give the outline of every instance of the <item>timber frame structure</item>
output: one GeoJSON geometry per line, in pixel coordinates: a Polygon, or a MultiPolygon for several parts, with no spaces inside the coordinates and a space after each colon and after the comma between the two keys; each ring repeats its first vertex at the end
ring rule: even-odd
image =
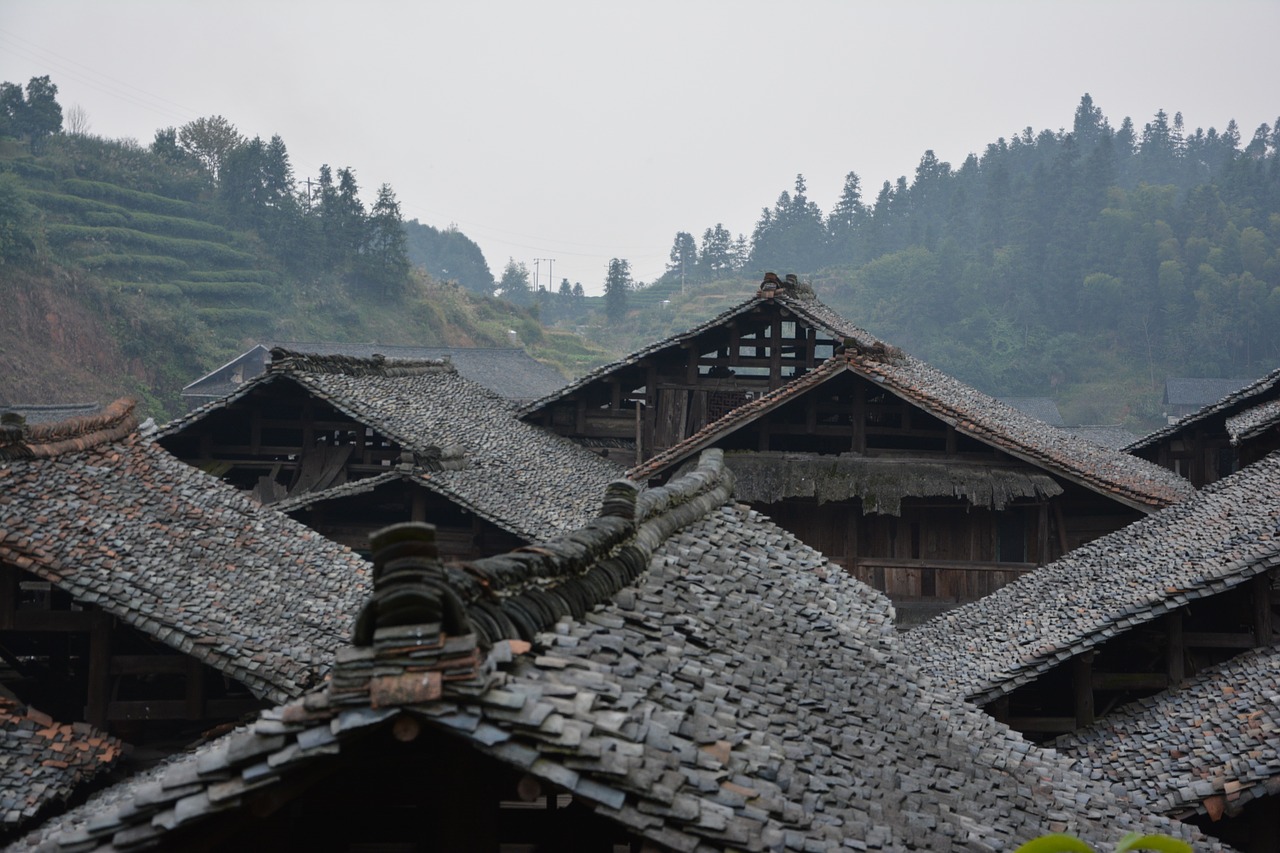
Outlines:
{"type": "Polygon", "coordinates": [[[1203,487],[1264,457],[1280,447],[1280,367],[1268,374],[1230,393],[1217,402],[1191,414],[1126,446],[1123,450],[1136,456],[1156,463],[1185,477],[1197,487],[1203,487]]]}
{"type": "Polygon", "coordinates": [[[572,384],[520,410],[521,418],[600,451],[624,466],[633,466],[678,443],[738,407],[808,373],[836,352],[851,334],[874,346],[874,340],[827,309],[803,285],[781,284],[772,273],[754,297],[689,330],[646,347],[621,360],[594,370],[572,384]]]}
{"type": "Polygon", "coordinates": [[[323,677],[333,653],[349,634],[342,611],[363,596],[368,582],[367,563],[279,513],[267,513],[232,489],[182,463],[138,433],[133,400],[119,400],[95,415],[43,426],[7,422],[0,431],[0,651],[7,685],[24,701],[59,720],[84,722],[131,742],[165,750],[202,732],[296,695],[323,677]],[[288,590],[289,596],[262,594],[261,589],[288,590]],[[306,609],[315,610],[303,621],[295,617],[306,609]]]}
{"type": "Polygon", "coordinates": [[[980,600],[957,608],[905,633],[903,641],[919,655],[923,667],[958,693],[1029,737],[1048,738],[1089,726],[1123,704],[1159,692],[1247,650],[1271,646],[1277,641],[1277,583],[1280,571],[1280,453],[1274,453],[1189,499],[1088,545],[980,600]]]}
{"type": "Polygon", "coordinates": [[[1072,436],[958,382],[848,323],[803,290],[765,287],[747,302],[686,334],[649,347],[527,411],[523,415],[595,447],[623,423],[630,400],[643,461],[628,472],[637,481],[661,483],[704,448],[720,447],[738,478],[740,498],[771,517],[868,584],[891,595],[905,625],[943,608],[975,599],[1087,542],[1193,493],[1185,481],[1156,466],[1072,436]],[[735,404],[713,421],[700,401],[714,400],[724,387],[736,388],[735,404]],[[645,428],[640,413],[649,407],[654,429],[645,428]]]}
{"type": "Polygon", "coordinates": [[[461,376],[449,361],[318,356],[275,349],[265,374],[245,381],[231,394],[162,427],[157,440],[177,457],[242,489],[339,543],[364,549],[370,532],[395,521],[430,521],[438,526],[440,545],[448,558],[469,559],[499,553],[586,521],[598,490],[622,471],[597,454],[514,419],[509,402],[461,376]]]}

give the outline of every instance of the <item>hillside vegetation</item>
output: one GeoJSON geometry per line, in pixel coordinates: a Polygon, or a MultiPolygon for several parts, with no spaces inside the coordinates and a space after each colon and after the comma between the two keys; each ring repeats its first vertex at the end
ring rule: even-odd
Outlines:
{"type": "MultiPolygon", "coordinates": [[[[180,388],[262,339],[346,341],[429,346],[510,346],[514,336],[527,351],[571,377],[607,359],[608,353],[566,331],[544,329],[533,307],[519,307],[436,278],[409,260],[404,226],[391,187],[379,188],[377,203],[366,213],[351,169],[322,170],[314,197],[298,193],[282,140],[245,140],[218,117],[159,132],[151,147],[81,134],[13,132],[0,121],[0,266],[7,309],[0,313],[0,403],[104,401],[125,393],[141,397],[146,412],[162,419],[181,412],[180,388]]],[[[446,245],[453,252],[471,242],[452,231],[415,235],[418,254],[446,245]]]]}
{"type": "Polygon", "coordinates": [[[849,172],[835,208],[824,214],[810,198],[803,175],[762,212],[751,236],[734,238],[719,224],[705,229],[699,242],[689,231],[676,233],[668,273],[653,286],[633,293],[624,324],[653,330],[713,313],[720,304],[703,293],[742,292],[765,271],[794,272],[811,281],[822,299],[853,321],[991,394],[1053,396],[1069,422],[1121,422],[1140,429],[1155,424],[1166,376],[1250,377],[1280,366],[1280,130],[1263,123],[1246,142],[1232,120],[1223,131],[1186,128],[1182,115],[1159,111],[1140,129],[1127,117],[1115,128],[1086,94],[1065,130],[1023,131],[1009,140],[1000,138],[956,168],[926,151],[911,180],[886,181],[872,200],[864,198],[859,175],[849,172]],[[634,305],[648,290],[650,307],[634,305]]]}
{"type": "Polygon", "coordinates": [[[259,340],[272,338],[430,345],[508,345],[513,329],[526,350],[571,376],[715,315],[753,293],[764,272],[797,273],[847,318],[992,395],[1053,397],[1071,423],[1121,423],[1140,432],[1158,424],[1164,379],[1169,376],[1251,377],[1280,365],[1280,129],[1262,124],[1246,143],[1237,126],[1192,130],[1160,109],[1140,130],[1127,116],[1115,127],[1086,94],[1066,129],[1022,132],[994,141],[955,168],[926,150],[912,178],[885,181],[873,199],[864,198],[860,176],[850,171],[834,208],[824,214],[810,198],[803,175],[762,212],[751,235],[733,235],[721,224],[675,235],[667,273],[652,284],[635,283],[626,258],[611,260],[602,297],[587,297],[580,282],[534,291],[526,267],[512,258],[496,276],[476,244],[458,230],[402,221],[395,193],[385,184],[366,210],[352,169],[322,166],[315,179],[295,180],[283,139],[247,139],[219,115],[159,131],[149,146],[62,131],[55,85],[36,77],[24,93],[11,83],[0,101],[0,269],[10,310],[0,313],[0,401],[67,401],[134,392],[159,416],[176,413],[180,387],[259,340]]]}

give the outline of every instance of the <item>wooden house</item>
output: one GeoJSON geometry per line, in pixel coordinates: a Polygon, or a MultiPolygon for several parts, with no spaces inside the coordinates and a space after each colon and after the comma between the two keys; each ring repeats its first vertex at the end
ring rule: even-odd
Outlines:
{"type": "Polygon", "coordinates": [[[1173,470],[1199,487],[1212,483],[1280,448],[1280,368],[1259,379],[1243,385],[1234,385],[1231,391],[1215,401],[1176,420],[1172,424],[1128,445],[1126,452],[1173,470]]]}
{"type": "Polygon", "coordinates": [[[350,552],[280,514],[266,511],[233,489],[175,459],[137,431],[132,401],[120,400],[93,416],[44,425],[6,424],[0,431],[0,644],[4,687],[25,704],[66,723],[82,722],[136,745],[150,745],[163,751],[263,707],[295,697],[325,677],[335,650],[349,638],[349,612],[368,592],[368,565],[350,552]]]}
{"type": "Polygon", "coordinates": [[[1273,853],[1280,850],[1280,707],[1277,697],[1276,673],[1280,671],[1280,647],[1272,645],[1240,653],[1235,659],[1207,668],[1184,682],[1143,701],[1131,703],[1089,727],[1057,739],[1052,746],[1085,774],[1111,780],[1161,813],[1195,825],[1246,853],[1273,853]]]}
{"type": "Polygon", "coordinates": [[[622,465],[633,466],[678,443],[734,409],[811,371],[834,353],[850,335],[870,345],[874,340],[822,305],[804,285],[782,284],[770,273],[758,294],[688,331],[647,346],[625,358],[592,371],[579,380],[520,410],[524,419],[592,448],[597,448],[622,465]]]}
{"type": "Polygon", "coordinates": [[[679,851],[880,849],[885,850],[1008,849],[1050,830],[1067,830],[1098,846],[1128,830],[1171,833],[1210,851],[1220,846],[1175,821],[1142,813],[1126,795],[1072,770],[1059,756],[1031,745],[977,710],[914,679],[912,660],[899,649],[886,598],[830,567],[824,557],[731,499],[732,477],[713,450],[690,474],[638,495],[632,483],[610,485],[601,516],[563,537],[454,568],[440,561],[427,527],[401,524],[376,535],[374,589],[328,682],[305,696],[264,712],[247,727],[42,827],[22,843],[48,851],[128,848],[466,850],[550,849],[679,851]]]}
{"type": "Polygon", "coordinates": [[[1082,548],[983,599],[949,612],[904,634],[903,642],[934,679],[1034,740],[1050,740],[1086,773],[1113,780],[1161,813],[1191,820],[1242,850],[1273,851],[1280,831],[1280,714],[1276,709],[1277,585],[1280,580],[1280,453],[1273,453],[1185,501],[1082,548]]]}
{"type": "MultiPolygon", "coordinates": [[[[721,448],[738,478],[738,496],[867,583],[891,595],[905,625],[958,602],[977,599],[1030,570],[1193,493],[1190,485],[1156,466],[1068,434],[981,393],[846,324],[830,323],[843,333],[833,352],[771,391],[762,392],[630,470],[629,477],[659,483],[707,446],[721,448]]],[[[783,302],[789,316],[832,317],[812,299],[776,295],[749,300],[756,310],[781,316],[783,302]]]]}
{"type": "Polygon", "coordinates": [[[499,553],[585,522],[595,510],[599,492],[622,469],[586,449],[515,419],[509,402],[462,376],[448,360],[406,360],[307,355],[276,349],[265,372],[238,385],[235,391],[163,427],[157,436],[160,444],[184,461],[216,475],[333,539],[356,549],[364,548],[370,532],[395,521],[430,521],[437,526],[445,555],[464,559],[499,553]]]}
{"type": "Polygon", "coordinates": [[[1156,693],[1246,650],[1275,643],[1276,580],[1280,565],[1280,453],[1276,453],[1184,501],[1081,548],[982,599],[957,608],[905,633],[904,641],[934,678],[1029,736],[1041,738],[1082,729],[1123,704],[1156,693]]]}
{"type": "Polygon", "coordinates": [[[180,394],[190,409],[219,400],[238,391],[239,386],[266,372],[274,349],[314,356],[372,359],[376,356],[398,360],[448,360],[462,376],[486,388],[515,405],[524,405],[554,392],[565,384],[565,379],[555,368],[537,361],[520,347],[433,347],[360,343],[276,341],[259,343],[230,361],[185,386],[180,394]]]}

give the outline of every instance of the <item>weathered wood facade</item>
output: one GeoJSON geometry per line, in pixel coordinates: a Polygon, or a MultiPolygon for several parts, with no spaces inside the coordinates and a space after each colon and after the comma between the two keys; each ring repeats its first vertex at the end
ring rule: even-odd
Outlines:
{"type": "Polygon", "coordinates": [[[97,606],[78,604],[63,589],[0,560],[0,653],[9,672],[3,683],[25,700],[65,722],[83,721],[137,745],[186,743],[208,730],[269,706],[240,684],[190,656],[181,653],[124,624],[97,606]]]}
{"type": "MultiPolygon", "coordinates": [[[[852,370],[837,370],[834,362],[809,381],[776,393],[777,403],[766,400],[704,433],[689,445],[721,447],[737,477],[736,495],[864,581],[892,597],[904,624],[915,622],[940,608],[979,598],[1084,543],[1144,517],[1141,510],[980,440],[852,370]]],[[[633,475],[661,479],[676,470],[682,454],[678,448],[633,471],[633,475]]]]}
{"type": "Polygon", "coordinates": [[[841,342],[838,334],[780,300],[761,299],[671,341],[655,345],[616,365],[596,380],[579,383],[526,411],[524,419],[603,452],[622,465],[636,465],[675,445],[736,408],[803,375],[831,356],[841,342]]]}
{"type": "Polygon", "coordinates": [[[982,705],[992,715],[1032,740],[1044,740],[1088,727],[1117,708],[1184,682],[1188,677],[1250,649],[1271,646],[1275,641],[1276,607],[1280,600],[1274,587],[1274,572],[1256,575],[1246,583],[1179,608],[1131,630],[1120,632],[1096,647],[1070,658],[1027,684],[982,705]]]}
{"type": "Polygon", "coordinates": [[[589,516],[605,483],[622,473],[620,468],[581,447],[514,419],[509,403],[459,375],[449,362],[311,356],[276,350],[267,373],[247,381],[234,393],[167,426],[157,440],[176,457],[254,495],[259,502],[276,507],[337,542],[362,551],[372,531],[399,521],[429,521],[438,527],[447,556],[464,560],[499,553],[550,535],[589,516]]]}

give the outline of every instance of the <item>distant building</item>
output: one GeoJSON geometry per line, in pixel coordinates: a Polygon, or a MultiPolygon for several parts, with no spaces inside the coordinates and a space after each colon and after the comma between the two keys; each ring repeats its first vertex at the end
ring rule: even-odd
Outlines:
{"type": "Polygon", "coordinates": [[[1170,424],[1126,446],[1126,452],[1157,463],[1189,479],[1194,486],[1203,487],[1262,458],[1272,451],[1280,448],[1280,367],[1260,379],[1243,385],[1233,385],[1223,394],[1170,424]]]}
{"type": "Polygon", "coordinates": [[[1218,401],[1249,384],[1253,380],[1249,378],[1172,378],[1166,378],[1166,386],[1162,402],[1167,423],[1172,424],[1183,417],[1198,411],[1218,401]]]}
{"type": "Polygon", "coordinates": [[[565,379],[555,368],[537,361],[520,347],[425,347],[377,344],[318,342],[262,342],[229,362],[184,387],[181,394],[189,410],[233,393],[244,383],[266,372],[271,349],[275,347],[307,355],[370,358],[379,355],[396,359],[429,360],[449,359],[461,375],[517,405],[522,405],[552,393],[565,384],[565,379]]]}

